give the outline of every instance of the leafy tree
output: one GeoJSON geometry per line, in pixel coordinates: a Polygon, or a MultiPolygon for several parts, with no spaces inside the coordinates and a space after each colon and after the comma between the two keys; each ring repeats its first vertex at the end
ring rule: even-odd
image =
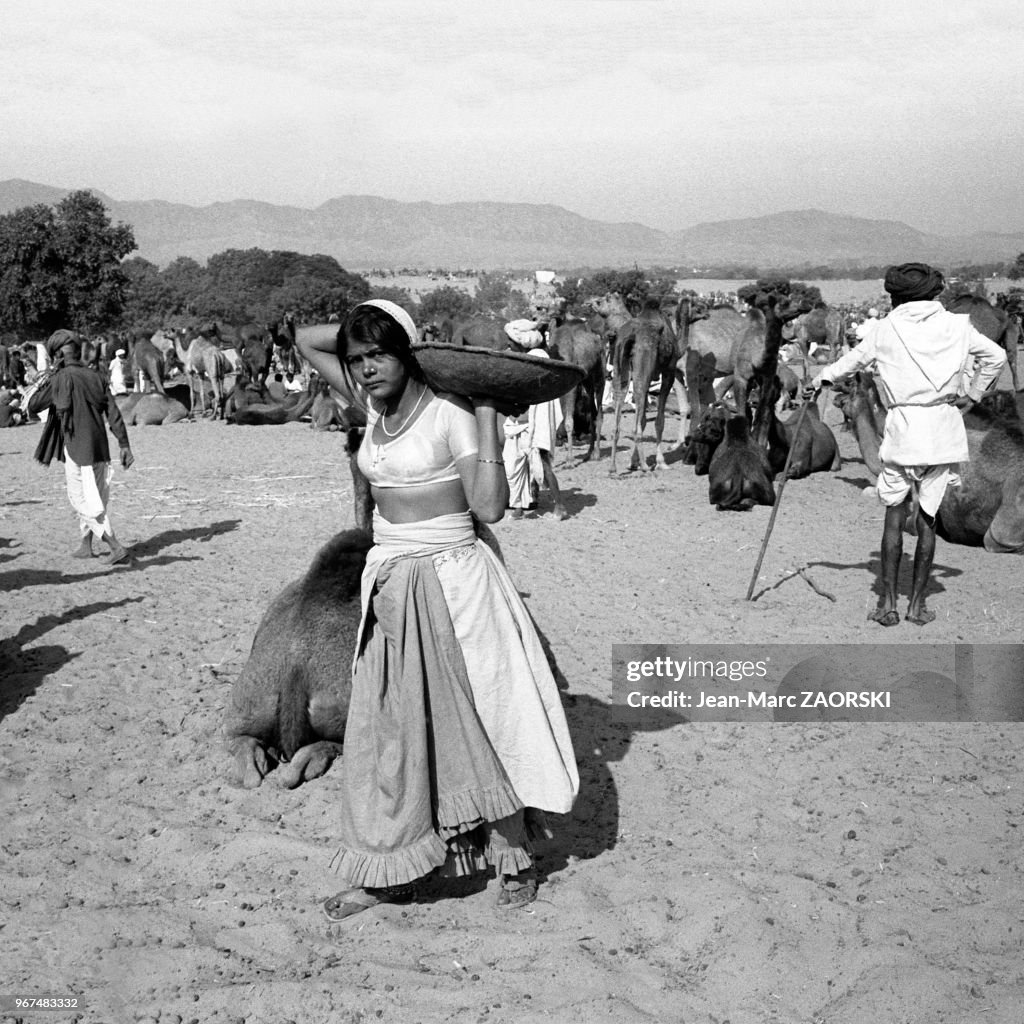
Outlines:
{"type": "Polygon", "coordinates": [[[8,326],[23,331],[45,334],[63,326],[89,333],[119,321],[125,303],[127,279],[120,262],[135,248],[134,234],[128,225],[112,224],[100,200],[86,190],[69,193],[54,209],[41,204],[19,210],[0,218],[0,319],[8,326]]]}
{"type": "Polygon", "coordinates": [[[1013,264],[1011,264],[1007,270],[1007,277],[1011,280],[1021,280],[1024,276],[1024,252],[1017,255],[1013,264]]]}
{"type": "Polygon", "coordinates": [[[810,286],[803,282],[792,282],[787,278],[778,274],[757,279],[756,283],[743,286],[737,290],[737,297],[742,301],[751,305],[758,292],[769,292],[781,296],[789,296],[798,301],[803,301],[813,306],[824,304],[818,286],[810,286]]]}
{"type": "Polygon", "coordinates": [[[64,266],[63,278],[66,307],[66,319],[75,329],[88,333],[118,321],[124,305],[127,281],[120,262],[137,247],[132,229],[124,224],[113,225],[101,201],[88,191],[75,191],[66,196],[56,207],[56,247],[64,266]]]}
{"type": "Polygon", "coordinates": [[[56,323],[61,305],[61,281],[62,265],[55,243],[55,217],[51,207],[41,204],[20,209],[0,218],[0,322],[5,328],[20,332],[27,331],[44,332],[49,323],[56,323]]]}
{"type": "Polygon", "coordinates": [[[183,312],[184,301],[165,274],[161,273],[156,265],[139,257],[134,257],[123,262],[122,267],[126,280],[125,302],[121,319],[124,327],[143,327],[153,330],[168,324],[168,311],[183,312]]]}
{"type": "Polygon", "coordinates": [[[371,298],[391,301],[406,309],[416,320],[417,314],[417,304],[407,289],[395,286],[377,286],[372,289],[371,298]]]}
{"type": "Polygon", "coordinates": [[[448,317],[454,319],[468,315],[473,311],[474,301],[464,290],[445,285],[428,293],[421,298],[419,309],[419,318],[422,323],[426,323],[432,320],[448,317]]]}
{"type": "Polygon", "coordinates": [[[483,272],[478,279],[474,299],[475,310],[483,313],[504,314],[509,306],[512,296],[511,278],[509,274],[500,272],[483,272]]]}
{"type": "Polygon", "coordinates": [[[200,316],[222,318],[238,324],[246,320],[271,321],[290,311],[301,320],[327,320],[332,313],[343,317],[351,306],[370,297],[370,286],[364,277],[346,272],[332,257],[321,255],[308,256],[293,252],[254,250],[229,250],[211,257],[207,264],[205,279],[197,305],[200,316]]]}

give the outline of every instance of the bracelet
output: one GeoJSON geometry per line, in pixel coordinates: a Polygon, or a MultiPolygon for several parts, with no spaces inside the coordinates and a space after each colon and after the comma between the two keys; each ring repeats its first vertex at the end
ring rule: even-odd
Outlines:
{"type": "Polygon", "coordinates": [[[493,459],[485,458],[478,458],[477,461],[479,463],[489,463],[498,465],[502,465],[504,464],[502,460],[493,459]]]}

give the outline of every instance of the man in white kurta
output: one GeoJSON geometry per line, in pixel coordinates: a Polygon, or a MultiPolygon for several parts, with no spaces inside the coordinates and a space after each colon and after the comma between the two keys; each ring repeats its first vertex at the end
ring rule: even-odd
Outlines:
{"type": "MultiPolygon", "coordinates": [[[[521,518],[523,510],[532,507],[535,500],[534,495],[542,483],[547,485],[552,495],[555,519],[564,520],[569,516],[563,503],[553,464],[557,430],[563,421],[562,409],[557,399],[529,406],[528,412],[516,420],[508,419],[504,425],[505,441],[503,455],[510,491],[509,506],[512,510],[511,518],[521,518]]],[[[529,350],[530,355],[539,358],[551,358],[543,347],[536,347],[529,350]]]]}
{"type": "Polygon", "coordinates": [[[896,594],[903,533],[912,494],[918,505],[917,527],[918,539],[907,620],[922,626],[936,617],[925,605],[925,591],[930,577],[935,545],[935,518],[947,487],[960,485],[959,464],[968,461],[967,437],[961,410],[970,406],[996,381],[1007,359],[1002,349],[971,326],[969,316],[949,313],[936,298],[945,285],[941,273],[924,264],[911,263],[889,268],[884,285],[892,297],[893,311],[883,319],[869,320],[861,344],[830,366],[826,367],[809,386],[810,393],[862,370],[872,370],[887,416],[879,456],[882,466],[876,488],[886,510],[881,557],[882,600],[868,618],[885,626],[897,625],[896,594]]]}

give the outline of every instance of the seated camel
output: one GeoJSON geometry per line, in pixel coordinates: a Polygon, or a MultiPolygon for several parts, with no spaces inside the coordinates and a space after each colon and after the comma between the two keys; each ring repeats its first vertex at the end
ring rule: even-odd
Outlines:
{"type": "Polygon", "coordinates": [[[310,411],[311,428],[317,431],[332,431],[336,430],[347,431],[353,424],[351,419],[347,413],[346,406],[337,393],[333,391],[326,380],[320,380],[316,388],[316,395],[310,411]]]}
{"type": "Polygon", "coordinates": [[[881,470],[881,466],[878,454],[886,414],[872,376],[868,372],[860,371],[848,381],[833,384],[834,395],[833,404],[843,412],[845,427],[853,432],[865,464],[870,473],[877,477],[881,470]]]}
{"type": "Polygon", "coordinates": [[[964,293],[946,302],[946,307],[950,312],[969,315],[974,328],[1003,348],[1007,356],[1007,365],[1010,370],[1013,392],[1020,390],[1017,361],[1021,330],[1019,320],[1005,309],[994,306],[983,297],[964,293]]]}
{"type": "MultiPolygon", "coordinates": [[[[318,552],[306,574],[286,587],[271,603],[259,625],[248,660],[234,684],[226,709],[223,730],[227,749],[233,760],[231,775],[237,784],[256,789],[277,764],[276,778],[287,789],[323,775],[343,750],[344,734],[351,691],[351,666],[360,618],[360,580],[372,539],[369,529],[349,529],[337,534],[318,552]]],[[[501,551],[491,529],[478,523],[477,535],[501,559],[501,551]]],[[[547,658],[561,689],[566,683],[542,637],[547,658]]],[[[365,495],[356,494],[358,520],[358,502],[369,498],[368,486],[365,495]]]]}
{"type": "Polygon", "coordinates": [[[694,466],[695,475],[707,475],[712,457],[724,438],[725,432],[725,423],[730,414],[722,403],[714,403],[705,410],[700,421],[687,436],[682,460],[685,464],[694,466]]]}
{"type": "Polygon", "coordinates": [[[803,412],[803,418],[797,433],[797,422],[800,417],[800,412],[793,413],[786,421],[775,415],[770,426],[768,441],[768,457],[774,473],[781,474],[789,458],[788,479],[800,479],[814,472],[837,471],[841,466],[837,441],[831,429],[821,421],[817,404],[810,403],[803,412]]]}
{"type": "Polygon", "coordinates": [[[766,450],[751,437],[750,423],[745,415],[737,414],[726,419],[724,425],[724,437],[712,456],[709,466],[709,500],[720,511],[730,510],[747,511],[757,504],[772,506],[776,502],[772,480],[773,474],[766,450]]]}
{"type": "Polygon", "coordinates": [[[948,488],[938,513],[936,525],[939,536],[952,543],[984,547],[988,552],[1024,554],[1024,434],[1019,416],[1000,416],[990,408],[990,403],[983,402],[964,415],[970,460],[960,468],[962,483],[959,488],[948,488]]]}
{"type": "Polygon", "coordinates": [[[336,535],[319,551],[306,575],[289,585],[272,601],[257,630],[250,655],[231,691],[224,728],[228,749],[234,759],[235,780],[247,788],[257,788],[276,762],[282,764],[278,778],[288,789],[320,776],[341,753],[350,694],[350,671],[360,614],[360,579],[372,538],[365,530],[348,530],[336,535]]]}
{"type": "MultiPolygon", "coordinates": [[[[948,487],[936,517],[936,529],[939,536],[951,543],[983,547],[989,552],[1024,554],[1024,433],[1021,416],[1024,400],[1015,393],[996,391],[987,395],[964,416],[968,443],[969,461],[960,465],[961,487],[948,487]]],[[[858,419],[857,439],[866,463],[872,455],[876,460],[884,421],[876,432],[871,431],[866,413],[858,419]]],[[[874,381],[865,374],[858,390],[865,392],[874,388],[874,381]]],[[[869,406],[871,399],[862,397],[864,406],[869,406]]],[[[910,515],[907,523],[912,525],[915,517],[910,515]]]]}
{"type": "Polygon", "coordinates": [[[315,388],[312,393],[308,392],[293,405],[274,403],[250,403],[234,410],[226,418],[227,423],[241,425],[279,425],[290,422],[296,422],[310,411],[316,398],[315,388]]]}
{"type": "Polygon", "coordinates": [[[121,409],[125,423],[131,426],[154,425],[168,425],[188,419],[188,409],[180,402],[169,396],[151,392],[150,393],[130,395],[127,409],[121,409]]]}

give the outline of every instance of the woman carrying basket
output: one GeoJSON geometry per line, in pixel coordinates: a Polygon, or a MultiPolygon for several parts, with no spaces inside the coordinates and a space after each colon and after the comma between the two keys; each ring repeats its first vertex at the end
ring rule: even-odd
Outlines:
{"type": "Polygon", "coordinates": [[[493,866],[499,880],[498,906],[516,908],[536,899],[537,879],[530,839],[543,831],[543,812],[567,813],[579,788],[575,760],[559,695],[535,628],[504,566],[478,535],[474,524],[500,521],[509,500],[494,400],[433,393],[426,383],[412,351],[418,332],[406,311],[392,302],[372,299],[353,308],[334,341],[315,341],[299,347],[317,371],[339,390],[368,395],[367,425],[357,462],[372,486],[374,541],[362,580],[362,615],[352,669],[352,695],[346,730],[338,869],[353,886],[324,901],[324,912],[335,922],[380,903],[414,900],[426,875],[464,876],[493,866]]]}

